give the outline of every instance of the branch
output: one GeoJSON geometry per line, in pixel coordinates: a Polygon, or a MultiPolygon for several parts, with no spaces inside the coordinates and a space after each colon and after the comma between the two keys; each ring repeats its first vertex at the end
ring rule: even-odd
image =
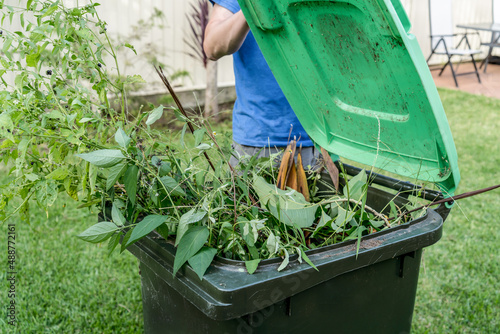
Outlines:
{"type": "Polygon", "coordinates": [[[474,196],[479,194],[493,190],[497,188],[500,188],[500,184],[489,187],[473,191],[464,193],[451,197],[439,200],[419,207],[403,213],[395,217],[388,218],[389,222],[391,220],[397,219],[404,215],[415,212],[416,211],[440,204],[446,203],[453,202],[456,200],[474,196]]]}
{"type": "MultiPolygon", "coordinates": [[[[186,119],[187,121],[188,126],[192,134],[195,131],[193,127],[191,119],[189,117],[185,111],[180,101],[174,91],[169,82],[163,73],[161,66],[158,69],[155,65],[154,67],[155,69],[162,81],[164,83],[175,102],[177,106],[186,119]]],[[[206,152],[204,151],[203,153],[213,171],[215,171],[215,168],[211,160],[206,152]]]]}

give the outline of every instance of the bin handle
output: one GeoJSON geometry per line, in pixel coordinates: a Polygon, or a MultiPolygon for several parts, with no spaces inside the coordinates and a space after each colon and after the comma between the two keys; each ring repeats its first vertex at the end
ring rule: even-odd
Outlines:
{"type": "Polygon", "coordinates": [[[395,10],[404,29],[407,34],[409,32],[411,28],[411,24],[406,12],[403,6],[402,5],[400,0],[391,0],[391,2],[395,10]]]}

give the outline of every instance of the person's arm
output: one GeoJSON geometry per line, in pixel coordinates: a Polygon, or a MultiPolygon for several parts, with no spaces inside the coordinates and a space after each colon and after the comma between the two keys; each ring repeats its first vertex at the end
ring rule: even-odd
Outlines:
{"type": "Polygon", "coordinates": [[[217,4],[215,4],[205,31],[204,49],[208,58],[212,60],[216,60],[226,55],[234,54],[240,48],[250,30],[241,10],[234,14],[227,9],[217,4]]]}

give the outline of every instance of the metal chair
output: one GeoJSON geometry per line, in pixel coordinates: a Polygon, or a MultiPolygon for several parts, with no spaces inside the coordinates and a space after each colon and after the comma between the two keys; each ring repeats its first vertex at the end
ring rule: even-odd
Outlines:
{"type": "MultiPolygon", "coordinates": [[[[500,47],[500,33],[492,32],[491,41],[489,42],[481,43],[481,46],[488,46],[488,53],[485,59],[480,63],[480,69],[484,64],[484,73],[486,73],[487,67],[492,55],[493,48],[500,47]]],[[[494,24],[500,24],[500,0],[492,0],[492,19],[494,24]]]]}
{"type": "Polygon", "coordinates": [[[480,77],[474,56],[482,52],[476,49],[472,49],[468,39],[467,34],[457,34],[453,33],[452,6],[452,0],[429,0],[430,23],[431,39],[431,53],[427,60],[427,64],[434,54],[447,56],[447,62],[440,68],[430,67],[431,70],[440,70],[439,77],[448,65],[451,70],[456,87],[458,87],[457,76],[476,74],[479,83],[481,83],[480,77]],[[470,72],[461,73],[457,73],[458,66],[455,68],[452,62],[453,56],[470,57],[475,70],[470,72]],[[453,48],[453,38],[461,36],[457,45],[453,48]]]}

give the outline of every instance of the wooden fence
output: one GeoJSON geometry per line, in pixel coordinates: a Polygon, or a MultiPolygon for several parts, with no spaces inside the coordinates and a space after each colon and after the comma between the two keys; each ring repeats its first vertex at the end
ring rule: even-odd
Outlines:
{"type": "MultiPolygon", "coordinates": [[[[137,57],[128,49],[122,48],[119,55],[122,69],[126,74],[141,74],[146,81],[151,83],[143,94],[153,94],[163,90],[150,62],[151,58],[155,57],[166,66],[169,72],[184,70],[189,74],[175,82],[184,90],[202,89],[205,85],[205,70],[200,61],[187,56],[189,49],[184,40],[188,37],[190,28],[186,17],[190,10],[191,6],[197,0],[100,0],[98,10],[99,14],[107,23],[108,32],[114,39],[123,41],[127,40],[133,44],[138,53],[137,57]],[[162,19],[156,17],[154,27],[146,29],[155,13],[160,12],[164,15],[162,19]]],[[[427,0],[401,0],[412,24],[411,32],[415,35],[421,46],[424,56],[430,54],[429,23],[429,6],[427,0]]],[[[455,24],[464,23],[491,21],[493,16],[492,0],[453,0],[453,19],[455,24]]],[[[231,57],[225,57],[219,61],[218,81],[220,86],[229,87],[234,84],[234,80],[231,57]]],[[[88,3],[88,0],[63,0],[69,6],[82,6],[88,3]]],[[[478,36],[471,41],[475,46],[479,46],[480,40],[478,36]]],[[[483,41],[489,40],[489,36],[485,33],[480,35],[483,41]]],[[[6,3],[19,4],[19,0],[7,0],[6,3]]],[[[443,59],[434,58],[437,63],[443,59]]],[[[462,32],[459,28],[455,32],[462,32]]]]}
{"type": "MultiPolygon", "coordinates": [[[[125,34],[129,33],[136,22],[141,19],[147,19],[156,7],[165,14],[165,25],[163,29],[156,29],[138,44],[151,43],[158,46],[158,57],[171,66],[172,69],[183,69],[189,71],[190,77],[182,79],[182,84],[187,87],[204,87],[205,77],[204,68],[196,61],[186,55],[187,47],[183,40],[186,36],[189,29],[186,16],[190,8],[191,0],[168,0],[164,1],[152,0],[135,1],[131,0],[104,0],[101,9],[102,15],[109,24],[110,29],[113,33],[125,34]]],[[[430,55],[429,20],[429,6],[427,0],[401,0],[412,24],[411,32],[415,35],[421,46],[424,56],[430,55]]],[[[492,0],[453,0],[453,19],[455,24],[492,21],[492,0]]],[[[219,83],[223,85],[231,84],[234,80],[231,57],[225,57],[219,61],[219,83]]],[[[145,78],[153,80],[154,74],[148,66],[143,64],[136,67],[136,70],[142,71],[145,78]]],[[[473,46],[478,47],[481,41],[477,37],[472,39],[473,46]]],[[[482,33],[481,38],[484,42],[491,37],[486,33],[482,33]]],[[[439,62],[444,60],[437,57],[433,61],[439,62]]],[[[455,32],[462,32],[459,28],[455,32]]]]}

